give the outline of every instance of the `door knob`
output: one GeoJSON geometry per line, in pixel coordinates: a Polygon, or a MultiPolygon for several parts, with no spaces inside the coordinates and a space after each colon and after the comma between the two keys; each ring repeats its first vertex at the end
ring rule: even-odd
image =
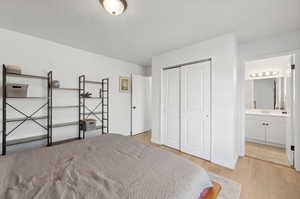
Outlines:
{"type": "Polygon", "coordinates": [[[133,106],[132,109],[136,109],[136,106],[133,106]]]}

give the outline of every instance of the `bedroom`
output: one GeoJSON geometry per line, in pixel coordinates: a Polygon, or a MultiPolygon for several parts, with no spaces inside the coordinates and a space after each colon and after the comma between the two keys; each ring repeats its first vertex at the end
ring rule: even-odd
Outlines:
{"type": "MultiPolygon", "coordinates": [[[[222,187],[214,198],[295,198],[299,197],[300,176],[295,170],[300,170],[299,143],[299,135],[295,133],[295,169],[274,164],[245,156],[245,123],[243,94],[245,90],[244,79],[244,66],[246,61],[293,53],[296,57],[296,83],[298,71],[297,67],[300,45],[300,6],[298,0],[280,1],[238,1],[216,2],[192,1],[184,4],[180,1],[128,1],[108,0],[104,2],[119,2],[116,6],[124,12],[116,16],[109,14],[110,8],[97,0],[79,1],[39,1],[31,0],[24,2],[12,0],[0,2],[1,17],[0,22],[1,64],[17,66],[23,74],[47,77],[48,73],[52,70],[52,80],[58,80],[61,88],[47,87],[47,81],[39,79],[21,78],[17,76],[7,77],[7,83],[28,85],[27,98],[15,99],[7,99],[6,111],[2,107],[1,126],[6,117],[7,134],[22,121],[8,121],[14,119],[28,119],[7,138],[7,143],[14,144],[6,147],[8,154],[2,157],[0,173],[6,173],[10,164],[5,158],[12,159],[17,156],[22,160],[24,150],[24,157],[36,154],[48,153],[47,158],[35,165],[28,162],[26,167],[44,165],[47,169],[47,161],[54,161],[51,151],[68,149],[62,156],[72,152],[78,158],[85,150],[78,152],[76,144],[83,144],[97,140],[107,147],[99,133],[119,134],[125,136],[126,143],[116,150],[134,157],[138,155],[136,149],[144,146],[131,140],[130,134],[137,134],[151,129],[151,133],[140,134],[135,137],[154,146],[146,150],[150,156],[152,150],[158,153],[148,158],[154,162],[155,158],[167,165],[181,156],[196,163],[189,166],[190,161],[173,164],[174,171],[184,163],[187,168],[177,174],[186,173],[187,180],[179,183],[183,186],[176,190],[177,196],[160,197],[152,192],[147,195],[146,187],[131,187],[131,191],[136,191],[141,194],[140,198],[184,198],[195,195],[192,182],[187,179],[195,165],[208,171],[211,178],[222,187]],[[96,128],[102,123],[108,122],[100,128],[86,133],[86,139],[77,141],[79,137],[80,122],[83,114],[96,120],[96,128]],[[45,107],[34,115],[30,114],[49,101],[28,97],[48,96],[47,89],[51,91],[51,107],[45,107]],[[198,100],[205,102],[205,111],[188,112],[185,105],[193,104],[195,109],[202,106],[198,100]],[[27,138],[41,138],[42,132],[51,135],[41,141],[29,142],[27,138]],[[197,129],[193,139],[183,139],[188,135],[187,128],[197,129]],[[170,106],[166,108],[166,91],[171,91],[170,106]],[[102,88],[104,78],[109,78],[109,89],[102,88]],[[106,90],[109,90],[108,100],[102,103],[106,90]],[[173,82],[169,88],[166,83],[167,77],[173,82]],[[47,131],[38,124],[46,125],[49,120],[47,131]],[[177,156],[167,153],[162,153],[166,151],[176,152],[177,156]],[[85,74],[86,82],[78,79],[85,74]],[[167,123],[168,115],[175,116],[167,123]],[[198,92],[184,92],[195,88],[198,92]],[[93,93],[91,97],[85,96],[87,92],[93,93]],[[44,117],[33,121],[31,117],[44,117]],[[205,130],[201,129],[200,122],[205,125],[205,130]],[[15,146],[15,140],[23,143],[15,146]],[[206,91],[209,95],[198,95],[206,91]],[[43,147],[50,143],[55,146],[43,147]],[[99,84],[89,84],[89,82],[99,82],[99,84]],[[14,110],[10,105],[23,113],[14,110]],[[203,87],[197,86],[203,82],[203,87]],[[168,110],[174,111],[167,114],[168,110]]],[[[171,194],[166,191],[176,188],[174,184],[163,188],[164,193],[155,184],[155,178],[151,179],[149,166],[156,168],[155,173],[169,177],[170,172],[163,168],[159,169],[144,163],[136,164],[140,171],[137,175],[147,175],[152,185],[148,191],[158,189],[158,194],[171,194]]],[[[26,175],[18,166],[23,165],[19,161],[10,171],[17,175],[26,175]]],[[[18,197],[20,185],[16,183],[11,198],[18,197]]],[[[8,180],[9,176],[3,175],[0,181],[6,185],[13,185],[2,180],[8,180]]],[[[295,124],[298,118],[297,100],[295,100],[295,124]]],[[[295,86],[295,98],[298,98],[299,88],[295,86]]],[[[41,176],[41,172],[38,168],[35,176],[41,176]]],[[[120,157],[112,153],[111,159],[119,162],[112,157],[120,157]]],[[[115,164],[112,168],[123,170],[115,164]]],[[[1,82],[3,82],[3,73],[1,69],[1,82]]],[[[57,161],[57,167],[64,166],[57,161]]],[[[108,151],[99,149],[101,154],[108,151]]],[[[118,198],[115,194],[110,198],[118,198]]],[[[294,126],[296,132],[298,127],[294,126]]]]}

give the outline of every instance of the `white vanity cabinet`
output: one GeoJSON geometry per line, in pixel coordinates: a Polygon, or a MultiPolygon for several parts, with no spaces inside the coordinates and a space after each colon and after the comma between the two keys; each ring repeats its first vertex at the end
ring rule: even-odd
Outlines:
{"type": "Polygon", "coordinates": [[[280,147],[285,147],[286,139],[286,116],[272,116],[264,115],[246,114],[246,139],[247,141],[259,143],[272,145],[280,147]]]}

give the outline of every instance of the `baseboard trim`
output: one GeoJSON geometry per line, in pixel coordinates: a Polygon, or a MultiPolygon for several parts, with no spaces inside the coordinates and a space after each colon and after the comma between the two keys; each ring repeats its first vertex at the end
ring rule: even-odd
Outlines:
{"type": "Polygon", "coordinates": [[[229,169],[230,169],[234,170],[236,166],[237,160],[238,162],[238,157],[236,157],[236,158],[231,161],[231,162],[216,160],[212,160],[211,162],[217,165],[228,168],[229,169]]]}
{"type": "Polygon", "coordinates": [[[284,148],[285,148],[285,145],[273,143],[271,142],[266,143],[266,142],[259,140],[250,138],[246,138],[246,142],[250,142],[260,144],[271,146],[275,147],[284,148]]]}
{"type": "Polygon", "coordinates": [[[161,144],[160,140],[154,137],[152,137],[151,140],[151,142],[157,144],[161,145],[161,144]]]}

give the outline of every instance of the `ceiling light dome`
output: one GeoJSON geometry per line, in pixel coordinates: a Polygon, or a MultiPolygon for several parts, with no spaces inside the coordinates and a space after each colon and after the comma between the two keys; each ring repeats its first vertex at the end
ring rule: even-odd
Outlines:
{"type": "Polygon", "coordinates": [[[113,15],[119,15],[123,13],[126,9],[127,8],[127,4],[126,0],[100,0],[100,2],[104,9],[108,12],[113,15]]]}

